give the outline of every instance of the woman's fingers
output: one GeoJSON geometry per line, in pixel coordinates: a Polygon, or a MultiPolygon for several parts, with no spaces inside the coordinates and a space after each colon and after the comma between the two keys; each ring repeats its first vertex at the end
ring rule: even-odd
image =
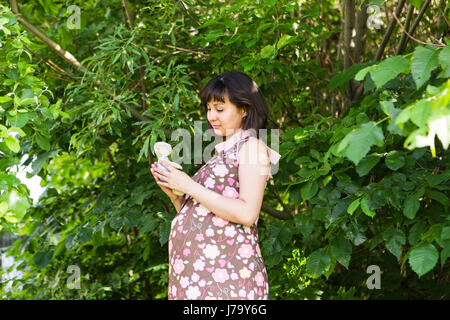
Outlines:
{"type": "Polygon", "coordinates": [[[155,170],[159,177],[160,176],[165,176],[169,174],[169,173],[164,170],[157,168],[155,170]]]}
{"type": "Polygon", "coordinates": [[[154,168],[151,168],[151,172],[153,176],[158,183],[159,179],[159,178],[157,173],[154,168]]]}

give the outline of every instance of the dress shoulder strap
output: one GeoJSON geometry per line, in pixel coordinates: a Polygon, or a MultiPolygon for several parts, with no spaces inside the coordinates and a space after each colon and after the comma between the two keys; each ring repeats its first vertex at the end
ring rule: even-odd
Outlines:
{"type": "Polygon", "coordinates": [[[239,152],[243,144],[247,141],[248,141],[250,137],[246,137],[242,139],[237,142],[235,146],[234,150],[236,153],[240,153],[239,152]]]}

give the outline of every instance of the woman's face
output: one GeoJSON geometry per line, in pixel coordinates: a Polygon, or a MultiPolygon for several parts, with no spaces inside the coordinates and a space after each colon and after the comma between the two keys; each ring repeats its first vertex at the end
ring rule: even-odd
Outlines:
{"type": "Polygon", "coordinates": [[[224,98],[225,102],[213,101],[209,101],[207,107],[207,119],[214,129],[215,134],[227,137],[231,136],[234,133],[241,128],[242,124],[242,118],[248,114],[243,110],[239,110],[239,108],[233,104],[228,100],[228,96],[226,94],[224,98]]]}

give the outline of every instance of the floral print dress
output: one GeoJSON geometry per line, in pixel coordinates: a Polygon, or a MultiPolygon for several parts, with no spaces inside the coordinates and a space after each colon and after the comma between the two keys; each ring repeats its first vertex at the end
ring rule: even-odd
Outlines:
{"type": "MultiPolygon", "coordinates": [[[[258,242],[257,221],[250,227],[225,220],[216,215],[190,196],[185,194],[183,206],[172,221],[168,245],[169,255],[169,272],[168,299],[187,299],[204,300],[208,299],[243,300],[251,300],[268,299],[269,290],[267,273],[258,242]]],[[[238,153],[243,142],[247,141],[249,137],[245,136],[236,142],[232,148],[225,152],[218,153],[209,161],[193,176],[193,180],[212,190],[226,197],[239,198],[238,153]]]]}

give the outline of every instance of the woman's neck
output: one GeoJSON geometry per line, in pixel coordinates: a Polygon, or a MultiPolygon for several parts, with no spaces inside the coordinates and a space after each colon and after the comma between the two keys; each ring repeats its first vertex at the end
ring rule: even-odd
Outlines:
{"type": "Polygon", "coordinates": [[[228,141],[229,140],[234,136],[237,134],[238,134],[244,130],[241,128],[240,128],[238,129],[233,133],[228,136],[225,136],[225,137],[224,141],[228,141]]]}

